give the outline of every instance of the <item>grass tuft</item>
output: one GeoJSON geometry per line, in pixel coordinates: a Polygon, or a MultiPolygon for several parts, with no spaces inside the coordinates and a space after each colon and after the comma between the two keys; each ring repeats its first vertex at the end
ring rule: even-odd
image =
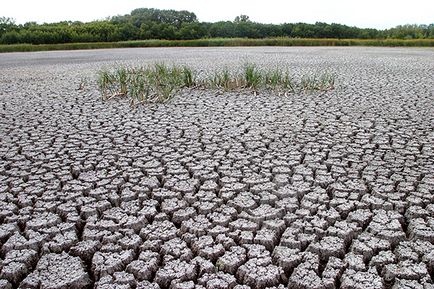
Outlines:
{"type": "Polygon", "coordinates": [[[265,85],[269,88],[273,89],[274,90],[278,88],[282,83],[283,85],[284,77],[284,76],[281,70],[282,69],[277,68],[276,69],[267,71],[265,74],[265,85]]]}
{"type": "Polygon", "coordinates": [[[242,82],[239,78],[239,77],[232,75],[228,69],[229,68],[224,68],[223,70],[219,71],[215,71],[212,78],[208,80],[202,81],[201,85],[202,87],[218,89],[222,89],[226,91],[230,91],[239,88],[242,82]]]}
{"type": "Polygon", "coordinates": [[[192,87],[196,86],[196,79],[195,75],[193,71],[190,67],[186,66],[183,66],[182,70],[182,74],[183,86],[186,87],[192,87]]]}
{"type": "Polygon", "coordinates": [[[127,68],[123,67],[122,67],[118,69],[117,68],[115,76],[115,80],[119,87],[119,95],[127,95],[128,91],[128,84],[130,75],[129,74],[127,68]]]}
{"type": "Polygon", "coordinates": [[[113,70],[102,70],[98,72],[98,88],[101,93],[103,100],[107,100],[117,96],[124,97],[130,97],[130,101],[133,106],[145,102],[164,102],[169,100],[179,91],[184,88],[222,89],[228,91],[247,89],[252,91],[256,94],[261,90],[271,90],[281,94],[301,92],[324,91],[330,90],[334,88],[335,84],[336,74],[325,72],[321,74],[307,75],[303,75],[298,81],[290,75],[288,70],[285,71],[278,67],[274,69],[266,71],[259,69],[256,64],[246,63],[238,73],[231,73],[227,67],[221,70],[214,71],[211,77],[202,77],[194,70],[187,66],[179,66],[175,65],[169,66],[163,63],[154,63],[156,64],[140,67],[119,67],[113,70]]]}
{"type": "Polygon", "coordinates": [[[110,72],[106,70],[100,70],[98,74],[98,87],[102,95],[103,100],[107,100],[110,95],[113,95],[116,81],[114,75],[110,72]]]}
{"type": "Polygon", "coordinates": [[[263,76],[263,72],[259,70],[255,64],[247,63],[244,67],[244,73],[245,87],[257,91],[257,90],[261,83],[264,78],[263,76]]]}

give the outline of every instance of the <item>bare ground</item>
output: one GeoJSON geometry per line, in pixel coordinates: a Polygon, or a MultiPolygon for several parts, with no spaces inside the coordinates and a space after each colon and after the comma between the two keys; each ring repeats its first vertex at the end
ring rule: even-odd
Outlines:
{"type": "Polygon", "coordinates": [[[13,53],[0,55],[0,288],[237,288],[434,288],[434,49],[356,48],[268,48],[201,48],[127,49],[65,52],[13,53]],[[98,69],[119,64],[139,64],[165,61],[188,64],[205,71],[219,67],[238,65],[248,61],[264,67],[288,65],[295,75],[326,70],[337,72],[337,88],[331,92],[282,96],[272,94],[228,93],[208,91],[184,91],[170,103],[144,106],[132,111],[125,99],[102,103],[92,83],[78,91],[82,79],[93,77],[98,69]]]}

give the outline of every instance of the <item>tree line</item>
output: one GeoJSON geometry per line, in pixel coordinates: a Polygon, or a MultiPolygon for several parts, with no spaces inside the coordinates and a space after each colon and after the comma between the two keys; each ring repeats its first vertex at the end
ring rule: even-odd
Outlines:
{"type": "Polygon", "coordinates": [[[402,25],[394,28],[383,30],[353,27],[334,23],[330,24],[319,22],[314,24],[300,23],[268,24],[253,22],[245,15],[240,15],[232,21],[221,21],[212,23],[206,22],[199,22],[195,14],[187,11],[164,10],[141,8],[133,10],[130,14],[111,17],[104,20],[88,22],[68,21],[39,24],[32,22],[18,25],[10,18],[0,16],[0,44],[16,44],[20,43],[37,44],[49,44],[87,42],[109,42],[154,39],[177,40],[185,40],[207,38],[229,38],[233,37],[250,38],[283,37],[308,38],[327,38],[384,39],[388,38],[405,39],[413,39],[434,38],[434,24],[424,25],[402,25]]]}

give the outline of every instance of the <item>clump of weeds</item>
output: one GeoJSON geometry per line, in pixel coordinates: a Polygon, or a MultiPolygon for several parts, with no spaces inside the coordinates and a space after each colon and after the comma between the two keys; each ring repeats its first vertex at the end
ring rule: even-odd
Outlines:
{"type": "Polygon", "coordinates": [[[228,69],[229,68],[224,68],[223,70],[219,71],[215,71],[211,79],[210,79],[201,84],[205,87],[208,87],[216,89],[222,89],[226,91],[236,90],[237,89],[241,88],[242,84],[242,82],[239,77],[236,76],[231,73],[228,69]]]}
{"type": "Polygon", "coordinates": [[[244,75],[245,87],[251,89],[256,93],[258,89],[261,85],[264,78],[263,72],[259,70],[255,64],[247,63],[244,67],[244,75]]]}
{"type": "Polygon", "coordinates": [[[104,101],[116,97],[129,97],[131,105],[135,106],[141,103],[152,102],[165,102],[169,100],[179,91],[186,88],[222,89],[226,91],[243,90],[250,90],[256,95],[260,90],[277,92],[279,95],[284,94],[301,92],[324,91],[334,89],[335,85],[336,75],[328,72],[320,74],[304,75],[298,80],[292,77],[288,70],[284,70],[279,67],[266,71],[258,68],[257,64],[247,63],[235,73],[226,68],[212,72],[211,77],[201,77],[198,72],[186,65],[182,66],[176,65],[169,66],[163,63],[156,63],[151,65],[136,67],[118,67],[113,70],[102,70],[98,72],[97,79],[98,88],[104,101]]]}

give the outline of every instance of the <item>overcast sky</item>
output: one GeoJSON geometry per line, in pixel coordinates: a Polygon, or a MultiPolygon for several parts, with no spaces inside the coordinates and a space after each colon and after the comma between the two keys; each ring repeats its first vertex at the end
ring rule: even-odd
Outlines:
{"type": "Polygon", "coordinates": [[[428,0],[280,0],[147,0],[1,0],[0,15],[14,18],[18,24],[30,21],[35,21],[39,23],[69,20],[92,21],[120,14],[125,14],[136,8],[144,7],[165,9],[188,10],[196,13],[200,21],[206,21],[213,22],[221,20],[233,20],[237,15],[244,14],[249,15],[251,20],[264,23],[304,22],[313,23],[317,21],[331,23],[339,23],[353,26],[375,28],[387,28],[402,24],[428,24],[434,22],[434,0],[428,0]]]}

